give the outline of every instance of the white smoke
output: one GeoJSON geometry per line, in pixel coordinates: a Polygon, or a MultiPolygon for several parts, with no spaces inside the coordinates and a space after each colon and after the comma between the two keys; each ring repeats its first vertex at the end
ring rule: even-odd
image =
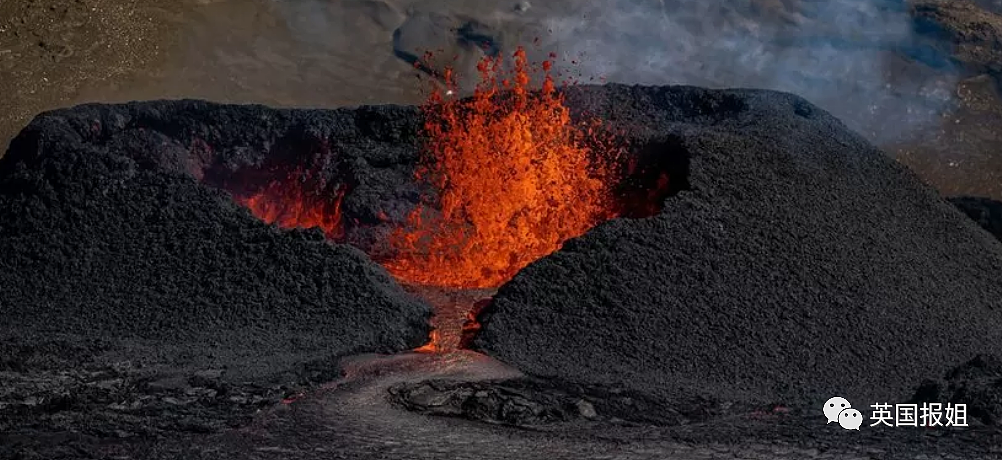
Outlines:
{"type": "MultiPolygon", "coordinates": [[[[643,84],[686,84],[713,87],[738,87],[774,89],[798,94],[836,115],[854,129],[881,144],[924,133],[940,122],[940,114],[953,103],[956,77],[949,65],[913,31],[913,22],[904,0],[567,0],[533,3],[531,8],[519,10],[517,1],[470,3],[452,0],[282,0],[275,3],[304,47],[340,56],[363,43],[388,41],[391,31],[413,10],[472,16],[501,29],[521,28],[519,33],[506,35],[504,45],[510,49],[513,34],[522,45],[530,45],[535,34],[541,41],[532,47],[543,53],[555,50],[564,61],[557,66],[580,82],[601,81],[643,84]],[[380,36],[367,36],[376,29],[380,36]]],[[[368,60],[389,55],[389,47],[382,44],[377,53],[364,54],[368,60]]]]}
{"type": "Polygon", "coordinates": [[[559,49],[562,55],[579,62],[567,68],[585,80],[597,78],[631,84],[686,84],[715,87],[747,87],[773,89],[795,93],[834,113],[853,128],[881,143],[918,134],[937,123],[939,115],[952,101],[956,75],[949,69],[933,69],[919,58],[930,58],[922,40],[912,29],[912,19],[903,2],[892,0],[741,1],[737,0],[620,0],[591,3],[570,15],[542,19],[547,32],[542,47],[559,49]]]}

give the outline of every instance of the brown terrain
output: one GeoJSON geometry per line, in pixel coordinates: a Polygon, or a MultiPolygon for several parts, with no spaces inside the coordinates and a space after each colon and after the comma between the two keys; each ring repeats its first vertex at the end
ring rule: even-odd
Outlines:
{"type": "Polygon", "coordinates": [[[485,3],[456,0],[303,0],[299,1],[235,0],[114,1],[98,0],[9,1],[0,4],[0,91],[6,96],[0,109],[0,144],[5,145],[38,112],[83,103],[169,98],[202,98],[214,101],[308,107],[420,102],[427,87],[408,59],[426,49],[457,58],[462,69],[481,55],[473,40],[503,51],[540,37],[539,51],[554,51],[573,63],[582,80],[608,79],[631,83],[767,87],[795,92],[828,109],[914,169],[946,194],[974,194],[1000,197],[997,126],[1002,116],[997,82],[1002,24],[999,2],[912,2],[911,17],[930,19],[935,27],[916,26],[904,16],[884,16],[880,9],[897,2],[818,2],[755,0],[718,7],[691,1],[622,1],[600,7],[582,1],[485,3]],[[727,41],[730,33],[746,40],[727,41]]]}

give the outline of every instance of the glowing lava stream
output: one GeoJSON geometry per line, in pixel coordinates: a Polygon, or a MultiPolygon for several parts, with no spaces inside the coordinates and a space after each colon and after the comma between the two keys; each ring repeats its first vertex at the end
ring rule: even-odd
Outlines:
{"type": "MultiPolygon", "coordinates": [[[[418,179],[431,185],[438,195],[415,208],[404,227],[392,234],[391,242],[399,255],[383,264],[396,277],[406,283],[463,288],[482,288],[499,286],[528,264],[557,250],[565,240],[580,235],[595,225],[616,215],[612,187],[620,150],[611,147],[595,151],[587,146],[602,145],[596,131],[575,126],[550,74],[550,61],[542,62],[545,78],[540,92],[529,91],[530,70],[524,49],[520,48],[514,53],[514,69],[510,78],[499,78],[501,59],[486,58],[478,66],[482,79],[470,100],[447,101],[435,90],[424,107],[424,159],[417,172],[418,179]]],[[[447,87],[455,88],[451,74],[446,74],[447,87]]]]}
{"type": "MultiPolygon", "coordinates": [[[[556,251],[563,242],[616,215],[612,191],[613,175],[621,150],[607,146],[599,152],[592,151],[589,146],[603,146],[596,132],[574,126],[551,77],[549,61],[542,64],[545,75],[541,91],[533,93],[529,89],[529,68],[523,48],[515,51],[513,75],[500,80],[500,59],[485,59],[477,66],[482,78],[471,99],[447,102],[437,90],[423,107],[424,127],[423,161],[415,176],[433,187],[437,200],[422,203],[410,214],[407,225],[392,234],[391,241],[399,256],[383,264],[392,274],[435,307],[434,330],[427,345],[414,350],[431,354],[462,348],[479,327],[475,315],[494,292],[492,288],[502,284],[531,262],[556,251]]],[[[455,87],[450,74],[446,75],[448,95],[455,87]]]]}
{"type": "Polygon", "coordinates": [[[414,350],[421,353],[449,353],[467,347],[467,341],[472,338],[472,333],[479,329],[475,316],[497,291],[493,289],[458,289],[445,287],[409,285],[405,289],[432,305],[435,314],[431,322],[435,329],[431,333],[427,344],[414,350]]]}

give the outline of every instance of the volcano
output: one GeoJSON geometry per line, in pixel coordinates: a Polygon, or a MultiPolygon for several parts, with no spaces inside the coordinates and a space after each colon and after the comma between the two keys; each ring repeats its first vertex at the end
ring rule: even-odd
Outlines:
{"type": "MultiPolygon", "coordinates": [[[[428,234],[413,230],[418,215],[453,224],[439,184],[425,154],[428,112],[419,107],[370,106],[329,110],[277,109],[186,100],[83,106],[41,114],[16,138],[0,163],[0,303],[3,313],[4,370],[21,371],[140,360],[153,367],[223,366],[244,378],[291,374],[312,383],[337,378],[340,359],[360,353],[395,353],[427,344],[431,308],[400,283],[431,283],[450,289],[500,286],[493,298],[478,305],[467,344],[534,377],[577,385],[617,385],[658,409],[684,397],[808,407],[837,394],[855,401],[906,401],[920,382],[980,355],[1002,355],[1002,244],[928,186],[827,113],[795,95],[761,90],[713,90],[689,86],[649,87],[611,84],[554,90],[552,110],[538,115],[561,126],[601,126],[596,134],[554,147],[553,163],[503,163],[523,168],[568,165],[549,176],[566,194],[538,209],[581,209],[581,214],[546,214],[522,221],[528,236],[550,235],[537,226],[548,222],[561,229],[527,260],[509,257],[493,268],[469,274],[472,265],[446,265],[460,278],[451,284],[412,251],[447,248],[420,243],[428,234]]],[[[493,189],[491,200],[532,198],[520,176],[506,176],[508,188],[493,189]]],[[[471,220],[507,203],[487,201],[452,208],[471,220]]],[[[483,239],[463,250],[468,253],[498,239],[483,239]]],[[[461,176],[485,181],[490,174],[461,176]]],[[[558,131],[548,141],[568,140],[558,131]]],[[[450,163],[450,169],[478,165],[450,163]]]]}

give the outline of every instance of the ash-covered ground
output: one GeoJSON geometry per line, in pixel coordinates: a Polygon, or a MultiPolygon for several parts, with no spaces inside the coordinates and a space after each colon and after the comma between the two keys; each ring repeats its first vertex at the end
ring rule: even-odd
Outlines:
{"type": "Polygon", "coordinates": [[[655,217],[608,221],[520,272],[481,313],[475,352],[384,355],[417,347],[427,340],[429,305],[398,285],[376,262],[387,250],[379,243],[426,191],[411,179],[418,156],[419,111],[414,107],[382,106],[324,110],[285,110],[184,101],[84,106],[42,114],[16,139],[0,163],[0,304],[3,308],[0,456],[14,458],[914,458],[997,458],[999,445],[1002,312],[997,278],[1002,268],[1002,243],[932,189],[826,112],[798,97],[769,91],[609,85],[577,87],[566,92],[574,115],[600,116],[650,171],[669,171],[686,184],[655,217]],[[326,192],[344,187],[344,236],[327,242],[320,231],[282,231],[256,219],[235,201],[278,180],[326,192]],[[838,394],[862,409],[880,402],[937,401],[970,405],[969,428],[842,428],[825,424],[820,405],[838,394]]]}

